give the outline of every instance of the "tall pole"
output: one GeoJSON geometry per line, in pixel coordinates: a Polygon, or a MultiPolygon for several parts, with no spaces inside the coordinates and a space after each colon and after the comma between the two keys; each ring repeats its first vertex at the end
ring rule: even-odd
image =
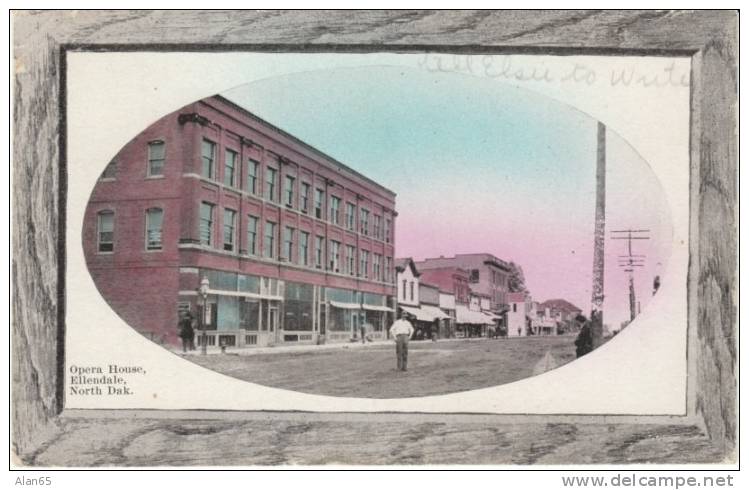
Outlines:
{"type": "Polygon", "coordinates": [[[591,331],[593,339],[593,348],[598,347],[601,343],[603,335],[603,312],[602,307],[604,299],[604,243],[605,239],[606,163],[606,126],[598,121],[597,134],[596,195],[595,225],[594,234],[593,280],[591,304],[591,331]]]}
{"type": "Polygon", "coordinates": [[[630,323],[639,313],[637,305],[634,281],[634,275],[635,267],[644,267],[645,255],[639,254],[633,254],[632,244],[632,240],[648,240],[649,236],[642,235],[651,231],[647,229],[627,229],[623,230],[611,230],[613,240],[627,240],[627,255],[619,256],[619,265],[624,271],[628,273],[629,293],[630,323]]]}

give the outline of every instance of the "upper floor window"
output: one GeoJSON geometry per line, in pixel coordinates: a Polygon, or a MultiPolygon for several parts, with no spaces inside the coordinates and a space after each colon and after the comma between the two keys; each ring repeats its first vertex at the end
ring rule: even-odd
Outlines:
{"type": "Polygon", "coordinates": [[[259,162],[249,159],[248,164],[248,192],[254,194],[258,193],[257,185],[259,162]]]}
{"type": "Polygon", "coordinates": [[[227,149],[225,153],[224,183],[227,186],[234,187],[236,184],[236,164],[238,155],[236,152],[227,149]]]}
{"type": "Polygon", "coordinates": [[[277,176],[277,169],[269,167],[266,170],[266,193],[265,197],[269,200],[275,200],[276,196],[277,176]]]}
{"type": "Polygon", "coordinates": [[[202,142],[201,150],[202,158],[202,177],[208,179],[213,179],[215,174],[215,165],[216,144],[211,141],[204,139],[202,142]]]}
{"type": "Polygon", "coordinates": [[[391,220],[387,218],[385,220],[384,234],[384,238],[386,243],[390,243],[391,241],[391,220]]]}
{"type": "Polygon", "coordinates": [[[414,294],[415,284],[412,280],[409,284],[410,292],[410,301],[414,302],[414,294]]]}
{"type": "Polygon", "coordinates": [[[335,224],[339,224],[340,220],[339,219],[339,214],[341,199],[335,196],[331,196],[330,207],[330,219],[331,223],[335,224]]]}
{"type": "Polygon", "coordinates": [[[159,208],[151,208],[146,211],[146,250],[161,250],[163,243],[162,235],[163,223],[163,210],[159,208]]]}
{"type": "Polygon", "coordinates": [[[404,279],[402,281],[402,294],[403,300],[406,300],[407,296],[407,281],[408,280],[404,279]]]}
{"type": "Polygon", "coordinates": [[[224,221],[223,225],[224,229],[223,246],[224,250],[229,251],[234,251],[235,247],[235,239],[236,217],[236,211],[229,209],[224,209],[224,221]]]}
{"type": "Polygon", "coordinates": [[[293,207],[294,199],[294,187],[295,177],[288,175],[286,175],[285,180],[285,205],[288,207],[293,207]]]}
{"type": "Polygon", "coordinates": [[[200,239],[200,243],[204,245],[212,245],[213,240],[212,239],[214,205],[210,203],[202,202],[200,209],[200,227],[199,231],[200,239]]]}
{"type": "Polygon", "coordinates": [[[250,255],[257,255],[257,245],[258,223],[258,218],[254,216],[248,216],[248,239],[247,250],[250,255]]]}
{"type": "Polygon", "coordinates": [[[369,251],[361,250],[360,255],[360,272],[359,270],[360,275],[364,277],[364,278],[368,278],[369,264],[369,251]]]}
{"type": "Polygon", "coordinates": [[[148,143],[148,163],[147,176],[159,176],[163,175],[163,172],[165,160],[165,143],[162,141],[153,141],[148,143]]]}
{"type": "Polygon", "coordinates": [[[293,259],[293,254],[294,232],[294,228],[286,226],[284,232],[284,244],[283,257],[287,259],[290,263],[293,259]]]}
{"type": "Polygon", "coordinates": [[[324,252],[323,247],[324,249],[324,237],[316,235],[315,240],[315,265],[317,268],[321,268],[323,264],[324,252]]]}
{"type": "Polygon", "coordinates": [[[355,218],[356,208],[353,203],[347,202],[346,205],[346,217],[345,215],[346,223],[346,228],[350,230],[355,230],[355,218]]]}
{"type": "Polygon", "coordinates": [[[117,170],[117,162],[114,158],[108,164],[102,174],[101,177],[102,180],[113,180],[116,178],[117,170]]]}
{"type": "Polygon", "coordinates": [[[374,253],[373,256],[373,279],[377,281],[382,281],[381,270],[382,255],[374,253]]]}
{"type": "Polygon", "coordinates": [[[374,215],[373,220],[374,220],[373,225],[373,236],[377,239],[381,239],[381,217],[378,215],[374,215]]]}
{"type": "Polygon", "coordinates": [[[266,221],[265,226],[264,256],[268,258],[273,258],[275,255],[276,227],[276,223],[268,221],[266,221]]]}
{"type": "Polygon", "coordinates": [[[356,271],[355,265],[356,261],[355,252],[355,247],[351,245],[346,245],[347,253],[347,272],[351,275],[355,275],[356,271]]]}
{"type": "Polygon", "coordinates": [[[310,184],[306,183],[302,183],[301,192],[301,200],[300,207],[302,212],[307,213],[309,210],[310,188],[310,184]]]}
{"type": "Polygon", "coordinates": [[[330,269],[335,272],[339,272],[340,268],[340,249],[341,243],[332,239],[330,242],[330,269]]]}
{"type": "Polygon", "coordinates": [[[323,215],[323,211],[324,195],[325,195],[324,191],[319,188],[315,190],[315,217],[322,220],[323,215]]]}
{"type": "Polygon", "coordinates": [[[478,269],[472,269],[470,272],[469,282],[472,283],[478,283],[480,279],[480,273],[478,269]]]}
{"type": "Polygon", "coordinates": [[[308,258],[309,256],[309,236],[310,236],[308,232],[301,231],[299,239],[299,263],[302,265],[307,266],[309,262],[308,258]]]}
{"type": "Polygon", "coordinates": [[[97,216],[97,246],[99,252],[113,252],[114,244],[114,211],[105,210],[98,213],[97,216]]]}
{"type": "Polygon", "coordinates": [[[391,282],[392,280],[392,260],[389,256],[385,258],[384,280],[386,282],[391,282]]]}
{"type": "Polygon", "coordinates": [[[369,211],[362,208],[360,211],[360,233],[364,235],[369,235],[369,211]]]}

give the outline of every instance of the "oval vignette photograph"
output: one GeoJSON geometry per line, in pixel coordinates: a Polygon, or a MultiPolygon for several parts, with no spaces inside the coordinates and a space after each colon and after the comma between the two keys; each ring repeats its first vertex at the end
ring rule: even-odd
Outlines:
{"type": "Polygon", "coordinates": [[[407,398],[460,392],[510,383],[550,371],[586,355],[625,334],[658,291],[672,250],[672,217],[660,182],[644,159],[611,126],[554,99],[504,83],[455,73],[433,73],[405,67],[374,66],[311,71],[259,80],[192,103],[153,122],[99,168],[101,174],[88,201],[83,226],[82,244],[88,269],[104,301],[135,331],[175,354],[215,372],[257,384],[311,394],[366,398],[407,398]]]}

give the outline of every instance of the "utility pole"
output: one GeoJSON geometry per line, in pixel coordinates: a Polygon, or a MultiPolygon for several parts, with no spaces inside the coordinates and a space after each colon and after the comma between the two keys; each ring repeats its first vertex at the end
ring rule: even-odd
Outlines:
{"type": "Polygon", "coordinates": [[[630,229],[624,230],[611,230],[613,240],[627,240],[627,255],[619,255],[619,266],[628,274],[629,294],[630,322],[633,321],[639,312],[639,302],[636,301],[636,297],[634,283],[634,275],[635,267],[643,267],[646,256],[641,254],[633,254],[632,243],[633,240],[647,240],[651,237],[643,235],[651,231],[647,229],[640,229],[638,230],[630,229]]]}
{"type": "Polygon", "coordinates": [[[604,300],[604,260],[606,181],[606,126],[598,121],[597,132],[597,154],[596,177],[596,204],[595,213],[594,246],[591,311],[591,331],[594,349],[601,345],[603,336],[603,314],[602,307],[604,300]]]}

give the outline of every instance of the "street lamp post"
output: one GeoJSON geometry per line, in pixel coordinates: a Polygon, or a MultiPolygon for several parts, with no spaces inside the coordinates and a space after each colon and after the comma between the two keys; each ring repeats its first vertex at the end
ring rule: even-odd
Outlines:
{"type": "Polygon", "coordinates": [[[199,294],[203,301],[203,308],[200,325],[201,327],[201,355],[207,355],[206,328],[207,300],[209,288],[209,281],[207,277],[203,277],[200,283],[200,286],[198,290],[199,294]]]}

